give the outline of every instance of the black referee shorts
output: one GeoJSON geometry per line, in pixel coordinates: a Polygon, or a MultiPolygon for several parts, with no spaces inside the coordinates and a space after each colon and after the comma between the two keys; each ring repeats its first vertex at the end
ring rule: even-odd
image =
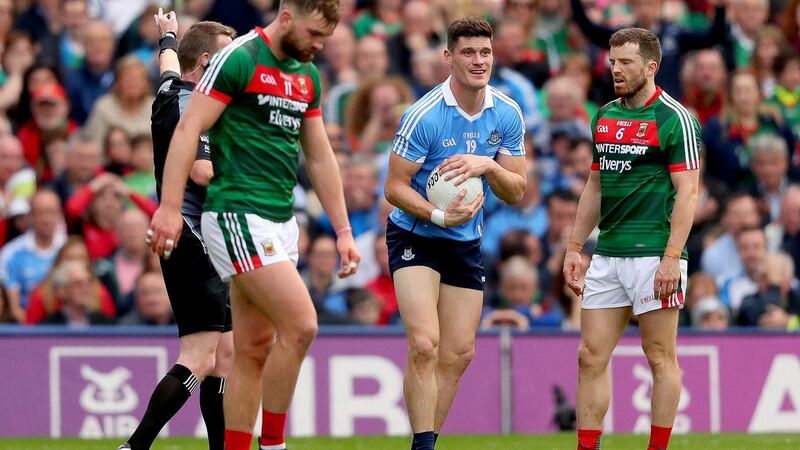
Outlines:
{"type": "Polygon", "coordinates": [[[228,332],[232,329],[231,311],[228,284],[222,281],[204,250],[203,244],[193,230],[184,221],[184,227],[177,247],[172,253],[169,259],[160,258],[163,275],[180,336],[206,331],[228,332]]]}
{"type": "Polygon", "coordinates": [[[387,224],[386,239],[389,255],[389,264],[391,274],[404,267],[419,266],[429,267],[440,274],[440,282],[452,286],[483,291],[485,281],[485,277],[480,248],[480,239],[472,241],[458,241],[449,239],[424,237],[405,230],[388,220],[387,224]]]}

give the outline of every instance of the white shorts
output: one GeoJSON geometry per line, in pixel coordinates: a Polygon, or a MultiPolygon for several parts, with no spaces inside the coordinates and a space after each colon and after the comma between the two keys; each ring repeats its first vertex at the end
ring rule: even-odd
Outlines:
{"type": "Polygon", "coordinates": [[[228,282],[233,275],[251,271],[261,267],[280,262],[289,261],[296,265],[298,260],[298,226],[294,217],[283,223],[273,222],[254,214],[202,212],[201,229],[211,261],[222,280],[228,282]]]}
{"type": "Polygon", "coordinates": [[[661,257],[611,257],[599,255],[594,255],[586,274],[582,304],[583,309],[598,309],[624,307],[633,307],[633,315],[639,315],[654,310],[675,307],[683,308],[687,279],[687,260],[680,259],[681,276],[678,291],[667,298],[659,299],[654,291],[654,278],[661,261],[661,257]]]}

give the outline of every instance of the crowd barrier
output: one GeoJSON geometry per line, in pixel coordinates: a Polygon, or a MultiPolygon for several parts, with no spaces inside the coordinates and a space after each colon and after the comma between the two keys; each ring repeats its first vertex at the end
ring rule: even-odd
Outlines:
{"type": "MultiPolygon", "coordinates": [[[[0,404],[3,408],[0,437],[36,436],[127,437],[144,412],[151,390],[177,357],[178,342],[173,329],[156,332],[142,328],[111,328],[94,331],[65,333],[63,329],[0,327],[0,404]]],[[[800,432],[800,334],[750,333],[698,334],[683,331],[678,338],[678,356],[683,372],[683,390],[674,429],[677,433],[726,431],[749,432],[800,432]]],[[[289,417],[288,432],[294,436],[345,436],[371,434],[403,435],[410,433],[401,391],[406,348],[402,330],[327,329],[322,330],[304,363],[289,417]]],[[[562,388],[568,404],[575,404],[577,334],[514,334],[504,331],[477,337],[475,358],[465,375],[444,432],[461,434],[542,433],[556,432],[554,386],[562,388]]],[[[625,334],[612,357],[612,401],[604,428],[609,432],[649,432],[649,412],[652,378],[637,334],[625,334]]],[[[195,395],[162,433],[171,436],[205,436],[205,430],[195,395]]]]}

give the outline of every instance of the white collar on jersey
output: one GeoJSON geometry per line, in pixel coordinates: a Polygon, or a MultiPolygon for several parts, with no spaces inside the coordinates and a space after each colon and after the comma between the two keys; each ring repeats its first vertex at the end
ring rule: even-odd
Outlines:
{"type": "Polygon", "coordinates": [[[484,90],[484,100],[480,112],[473,116],[469,115],[460,108],[450,86],[452,75],[446,79],[442,86],[442,90],[444,101],[447,106],[455,107],[462,116],[471,121],[475,120],[480,117],[485,109],[494,107],[494,101],[493,96],[491,93],[491,88],[488,84],[484,90]]]}

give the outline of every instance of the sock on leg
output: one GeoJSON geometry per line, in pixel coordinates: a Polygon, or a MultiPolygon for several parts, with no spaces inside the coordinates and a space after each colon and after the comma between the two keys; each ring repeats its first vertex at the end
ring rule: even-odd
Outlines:
{"type": "Polygon", "coordinates": [[[603,430],[595,430],[579,429],[577,431],[578,439],[578,443],[577,450],[600,450],[600,438],[603,430]]]}
{"type": "Polygon", "coordinates": [[[411,450],[433,450],[435,443],[434,431],[428,431],[426,432],[414,433],[413,438],[411,450]]]}
{"type": "Polygon", "coordinates": [[[225,385],[225,378],[209,376],[200,384],[200,407],[207,430],[208,434],[209,450],[224,450],[224,433],[225,429],[223,407],[223,397],[225,385]]]}
{"type": "Polygon", "coordinates": [[[250,433],[226,429],[224,432],[225,450],[249,450],[252,440],[252,434],[250,433]]]}
{"type": "Polygon", "coordinates": [[[287,413],[272,413],[263,408],[262,413],[262,429],[259,441],[262,450],[274,450],[285,449],[285,425],[287,413]]]}
{"type": "Polygon", "coordinates": [[[180,409],[188,399],[199,383],[195,375],[185,366],[175,364],[161,380],[153,391],[144,415],[137,428],[128,441],[133,450],[149,449],[158,434],[164,426],[180,409]]]}
{"type": "Polygon", "coordinates": [[[659,427],[651,424],[651,430],[650,439],[648,447],[648,450],[666,450],[668,446],[671,434],[672,427],[659,427]]]}

